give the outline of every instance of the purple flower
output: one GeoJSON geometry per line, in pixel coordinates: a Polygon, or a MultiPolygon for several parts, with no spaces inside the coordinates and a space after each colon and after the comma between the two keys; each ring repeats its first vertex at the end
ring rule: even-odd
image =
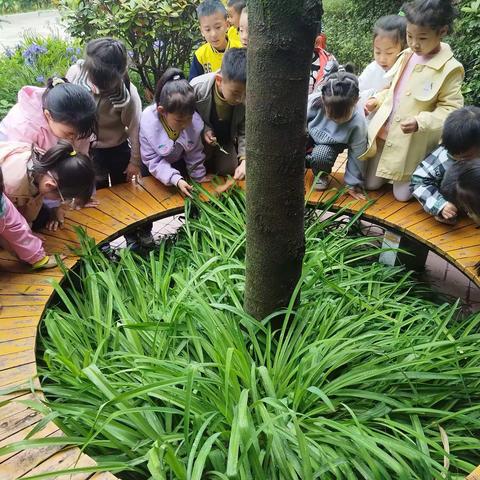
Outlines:
{"type": "Polygon", "coordinates": [[[73,55],[72,55],[70,59],[71,63],[73,64],[77,62],[78,58],[77,56],[73,55]]]}
{"type": "Polygon", "coordinates": [[[14,56],[14,51],[12,49],[8,48],[6,48],[5,51],[5,56],[10,59],[11,58],[14,56]]]}
{"type": "Polygon", "coordinates": [[[36,82],[42,84],[46,83],[45,82],[45,77],[42,75],[36,77],[36,82]]]}
{"type": "Polygon", "coordinates": [[[161,40],[157,40],[153,43],[153,47],[156,49],[160,49],[164,46],[164,42],[161,40]]]}
{"type": "Polygon", "coordinates": [[[66,49],[66,53],[70,55],[74,53],[74,48],[72,47],[67,47],[66,49]]]}
{"type": "Polygon", "coordinates": [[[47,52],[47,48],[43,46],[33,43],[33,44],[29,46],[23,51],[22,55],[24,59],[26,65],[32,66],[35,65],[38,56],[47,52]]]}
{"type": "Polygon", "coordinates": [[[81,55],[82,51],[82,49],[78,47],[76,49],[76,54],[77,56],[81,55]]]}

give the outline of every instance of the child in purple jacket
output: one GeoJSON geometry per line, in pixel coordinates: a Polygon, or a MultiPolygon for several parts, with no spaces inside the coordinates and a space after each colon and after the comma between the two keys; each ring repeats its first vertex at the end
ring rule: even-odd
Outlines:
{"type": "Polygon", "coordinates": [[[182,71],[171,67],[163,74],[158,83],[155,94],[155,104],[146,108],[142,114],[140,125],[140,144],[142,161],[147,167],[151,175],[167,186],[176,186],[185,196],[191,196],[192,185],[186,181],[186,173],[193,180],[198,182],[209,181],[204,164],[205,157],[201,137],[204,125],[202,119],[195,111],[196,101],[194,91],[186,79],[182,71]]]}

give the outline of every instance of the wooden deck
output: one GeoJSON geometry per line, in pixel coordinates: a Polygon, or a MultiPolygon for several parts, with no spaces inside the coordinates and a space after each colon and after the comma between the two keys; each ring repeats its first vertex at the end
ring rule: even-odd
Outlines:
{"type": "MultiPolygon", "coordinates": [[[[0,367],[0,406],[0,447],[12,444],[25,438],[41,420],[41,415],[27,407],[21,400],[29,400],[42,395],[36,375],[35,344],[38,324],[53,292],[49,282],[53,278],[61,282],[62,274],[58,269],[32,273],[29,266],[23,265],[5,251],[0,251],[0,367]],[[31,393],[32,385],[36,390],[35,394],[31,393]]],[[[142,186],[126,184],[96,192],[100,203],[99,207],[68,212],[64,230],[56,232],[44,232],[47,251],[60,252],[66,254],[65,265],[71,269],[79,259],[69,249],[79,245],[74,229],[76,225],[83,226],[88,234],[98,243],[114,239],[135,223],[169,216],[183,211],[184,199],[173,189],[164,187],[152,178],[145,178],[142,186]]],[[[447,259],[479,285],[480,281],[473,266],[480,260],[480,235],[472,222],[466,219],[452,227],[440,224],[425,213],[417,202],[399,203],[394,200],[390,188],[369,195],[377,200],[364,214],[365,218],[398,231],[424,243],[437,253],[447,259]]],[[[58,476],[54,472],[61,469],[94,465],[93,460],[79,452],[77,448],[63,448],[59,446],[46,446],[41,448],[10,453],[0,456],[0,480],[10,480],[53,471],[51,478],[68,479],[68,475],[58,476]]],[[[365,201],[356,201],[348,197],[341,197],[334,205],[335,210],[344,208],[347,213],[355,213],[365,206],[365,201]]],[[[35,437],[57,437],[63,434],[54,423],[48,423],[35,437]]],[[[116,478],[109,473],[95,474],[84,473],[71,476],[76,479],[106,480],[116,478]]],[[[320,203],[332,196],[332,192],[313,192],[307,201],[312,204],[320,203]]],[[[342,170],[341,161],[332,181],[332,187],[341,186],[342,170]]],[[[312,180],[312,174],[307,174],[306,188],[308,192],[312,180]]]]}

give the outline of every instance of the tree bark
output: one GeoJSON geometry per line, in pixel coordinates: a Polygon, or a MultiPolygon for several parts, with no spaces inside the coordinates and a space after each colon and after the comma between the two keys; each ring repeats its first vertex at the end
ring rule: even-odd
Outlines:
{"type": "Polygon", "coordinates": [[[249,0],[248,5],[249,29],[246,134],[247,138],[247,180],[246,185],[247,217],[246,289],[244,302],[246,311],[258,319],[262,319],[271,313],[287,305],[301,274],[304,251],[304,188],[306,125],[306,111],[309,73],[317,24],[321,21],[322,9],[321,0],[249,0]]]}

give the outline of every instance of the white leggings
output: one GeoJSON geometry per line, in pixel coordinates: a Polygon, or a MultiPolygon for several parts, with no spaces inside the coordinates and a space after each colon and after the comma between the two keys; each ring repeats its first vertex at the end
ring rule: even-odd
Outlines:
{"type": "MultiPolygon", "coordinates": [[[[377,153],[374,158],[368,159],[364,185],[366,190],[378,190],[390,180],[376,175],[377,168],[383,151],[384,141],[377,139],[377,153]]],[[[403,182],[393,181],[393,192],[395,199],[402,202],[406,202],[411,199],[412,195],[409,181],[403,182]]]]}

